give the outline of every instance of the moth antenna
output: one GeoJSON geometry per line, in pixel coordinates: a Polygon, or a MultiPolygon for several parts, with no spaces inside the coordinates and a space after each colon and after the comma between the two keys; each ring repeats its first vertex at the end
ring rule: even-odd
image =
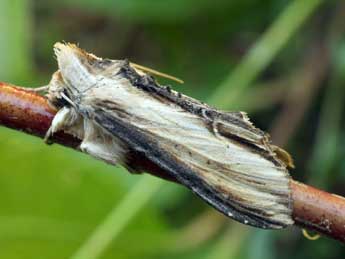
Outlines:
{"type": "Polygon", "coordinates": [[[25,87],[20,87],[16,86],[16,88],[18,88],[22,89],[36,93],[41,92],[45,92],[49,90],[49,85],[45,85],[47,86],[35,87],[37,88],[25,87]]]}
{"type": "Polygon", "coordinates": [[[141,70],[148,73],[164,78],[166,78],[179,83],[182,84],[184,83],[184,81],[176,77],[163,73],[158,71],[141,65],[131,62],[130,61],[130,65],[134,67],[136,69],[141,70]]]}
{"type": "Polygon", "coordinates": [[[33,88],[32,91],[39,92],[47,92],[48,91],[50,86],[48,85],[44,86],[38,87],[37,88],[33,88]]]}

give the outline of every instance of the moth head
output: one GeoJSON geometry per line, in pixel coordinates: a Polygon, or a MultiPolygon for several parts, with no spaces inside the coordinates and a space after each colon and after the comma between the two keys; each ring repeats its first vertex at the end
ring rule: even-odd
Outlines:
{"type": "Polygon", "coordinates": [[[109,78],[119,72],[123,64],[123,61],[104,59],[98,57],[81,49],[77,45],[68,43],[56,43],[54,46],[54,50],[58,64],[59,69],[62,78],[73,95],[88,89],[104,78],[109,78]]]}
{"type": "Polygon", "coordinates": [[[59,109],[63,107],[67,104],[68,104],[66,100],[62,96],[67,94],[67,88],[60,71],[56,71],[53,75],[51,80],[49,84],[49,90],[46,96],[50,105],[54,107],[59,109]]]}

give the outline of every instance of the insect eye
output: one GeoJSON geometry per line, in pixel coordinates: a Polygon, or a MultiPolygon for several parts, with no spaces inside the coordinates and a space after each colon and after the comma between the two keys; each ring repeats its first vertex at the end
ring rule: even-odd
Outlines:
{"type": "MultiPolygon", "coordinates": [[[[53,103],[54,106],[58,108],[61,108],[66,106],[68,107],[72,105],[66,100],[66,99],[61,96],[60,96],[56,98],[55,99],[53,103]]],[[[63,94],[69,98],[69,94],[65,88],[62,92],[63,94]]]]}

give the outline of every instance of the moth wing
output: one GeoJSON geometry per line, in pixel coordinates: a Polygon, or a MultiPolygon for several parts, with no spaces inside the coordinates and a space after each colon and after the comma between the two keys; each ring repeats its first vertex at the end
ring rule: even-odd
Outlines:
{"type": "Polygon", "coordinates": [[[294,168],[294,164],[293,159],[289,153],[283,149],[277,146],[271,144],[270,138],[268,134],[255,127],[250,120],[248,116],[245,112],[224,112],[223,115],[216,119],[219,123],[216,123],[217,131],[223,136],[228,138],[235,137],[242,140],[249,146],[253,146],[257,149],[261,150],[261,152],[266,154],[266,156],[272,160],[281,162],[284,165],[289,168],[294,168]]]}
{"type": "MultiPolygon", "coordinates": [[[[90,111],[85,110],[84,115],[93,114],[93,119],[99,126],[128,144],[130,148],[141,154],[164,170],[179,182],[187,187],[211,205],[226,215],[242,223],[262,228],[281,228],[292,223],[290,215],[288,187],[286,185],[289,178],[279,176],[272,178],[270,174],[275,174],[277,170],[274,166],[265,162],[263,167],[256,160],[260,161],[260,156],[248,160],[244,159],[249,154],[245,151],[241,153],[237,150],[229,150],[229,152],[236,151],[239,158],[234,156],[234,161],[238,158],[240,162],[233,162],[226,164],[220,162],[215,159],[208,159],[207,152],[215,152],[214,157],[220,156],[222,160],[225,154],[217,154],[219,147],[203,137],[197,132],[189,131],[190,135],[183,139],[178,139],[184,135],[173,129],[173,138],[165,138],[167,132],[172,130],[161,125],[156,128],[156,132],[137,127],[123,114],[121,116],[105,105],[101,105],[97,107],[90,107],[90,111]],[[252,175],[254,167],[269,172],[263,175],[252,175]],[[284,185],[281,189],[274,187],[275,184],[284,185]],[[197,152],[204,149],[205,153],[197,152]],[[268,189],[267,184],[273,184],[268,189]]],[[[282,169],[282,174],[287,173],[282,169]]]]}

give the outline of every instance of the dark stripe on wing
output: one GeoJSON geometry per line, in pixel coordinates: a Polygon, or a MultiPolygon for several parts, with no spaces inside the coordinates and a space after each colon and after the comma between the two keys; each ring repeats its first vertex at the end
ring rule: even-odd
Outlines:
{"type": "Polygon", "coordinates": [[[106,111],[100,108],[91,113],[86,111],[81,111],[84,115],[89,114],[93,114],[93,118],[99,125],[110,133],[127,143],[131,149],[142,154],[159,167],[163,169],[182,184],[189,188],[195,193],[211,205],[226,215],[231,217],[236,220],[246,224],[261,228],[273,228],[275,229],[285,227],[284,223],[276,222],[249,213],[245,211],[240,211],[230,204],[229,201],[216,192],[212,187],[208,185],[199,177],[186,165],[182,163],[177,163],[173,156],[164,150],[162,150],[157,142],[146,135],[139,129],[132,126],[119,118],[115,118],[106,111]]]}

